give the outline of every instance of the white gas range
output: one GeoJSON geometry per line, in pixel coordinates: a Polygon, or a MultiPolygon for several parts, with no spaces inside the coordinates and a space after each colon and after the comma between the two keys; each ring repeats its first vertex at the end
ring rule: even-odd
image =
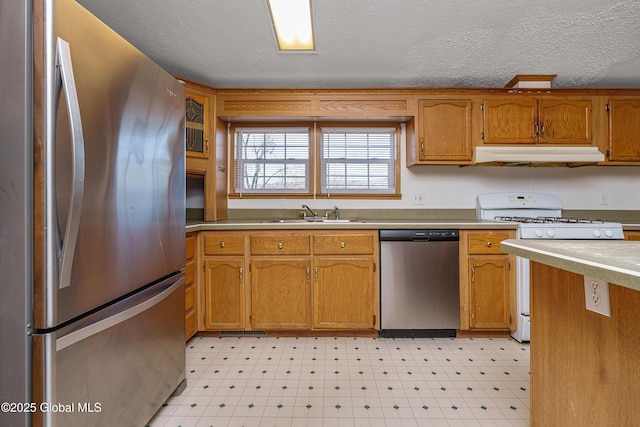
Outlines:
{"type": "MultiPolygon", "coordinates": [[[[624,239],[621,223],[601,221],[597,219],[585,218],[568,218],[562,216],[562,203],[558,195],[529,192],[518,193],[514,192],[481,194],[477,196],[476,215],[477,219],[504,222],[518,222],[516,238],[521,239],[557,239],[606,240],[624,239]]],[[[516,257],[516,265],[517,313],[516,328],[511,335],[520,342],[530,340],[529,297],[529,259],[516,257]]]]}

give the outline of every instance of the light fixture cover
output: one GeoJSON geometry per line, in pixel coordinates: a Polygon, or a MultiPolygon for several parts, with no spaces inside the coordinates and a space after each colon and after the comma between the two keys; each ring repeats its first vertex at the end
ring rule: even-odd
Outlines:
{"type": "Polygon", "coordinates": [[[310,51],[315,50],[315,44],[313,34],[313,21],[311,13],[311,0],[267,0],[270,13],[274,29],[278,44],[279,50],[310,51]]]}

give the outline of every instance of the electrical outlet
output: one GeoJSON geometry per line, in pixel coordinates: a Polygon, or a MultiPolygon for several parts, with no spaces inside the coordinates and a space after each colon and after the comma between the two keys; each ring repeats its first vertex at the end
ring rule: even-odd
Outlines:
{"type": "Polygon", "coordinates": [[[414,205],[424,205],[425,203],[425,199],[424,192],[412,192],[411,195],[411,204],[414,205]]]}
{"type": "Polygon", "coordinates": [[[605,281],[591,277],[585,276],[584,277],[585,297],[586,309],[606,316],[611,317],[611,313],[609,291],[609,283],[605,281]]]}
{"type": "Polygon", "coordinates": [[[602,206],[607,206],[609,203],[609,194],[604,192],[602,193],[600,193],[600,197],[599,204],[602,206]]]}

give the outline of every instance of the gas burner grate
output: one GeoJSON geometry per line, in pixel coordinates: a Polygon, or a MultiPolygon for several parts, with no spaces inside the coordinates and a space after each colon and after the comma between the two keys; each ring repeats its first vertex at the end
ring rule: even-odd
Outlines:
{"type": "Polygon", "coordinates": [[[602,224],[605,222],[599,219],[587,218],[561,217],[535,217],[513,216],[498,216],[493,219],[499,221],[507,222],[530,223],[538,223],[542,224],[547,223],[570,224],[602,224]]]}

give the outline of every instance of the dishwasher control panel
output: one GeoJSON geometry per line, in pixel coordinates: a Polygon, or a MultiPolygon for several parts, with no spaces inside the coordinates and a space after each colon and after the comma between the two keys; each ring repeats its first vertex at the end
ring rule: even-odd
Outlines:
{"type": "Polygon", "coordinates": [[[380,230],[379,235],[381,241],[454,241],[459,240],[459,230],[449,229],[390,229],[386,230],[380,230]]]}

